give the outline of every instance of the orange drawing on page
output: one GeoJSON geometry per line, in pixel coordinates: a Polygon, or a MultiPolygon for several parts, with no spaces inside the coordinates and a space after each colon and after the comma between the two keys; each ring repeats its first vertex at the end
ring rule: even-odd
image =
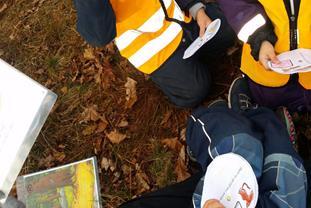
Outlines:
{"type": "Polygon", "coordinates": [[[245,183],[244,182],[241,188],[240,187],[239,193],[244,201],[246,202],[246,205],[248,208],[251,203],[254,197],[254,194],[252,189],[245,183]]]}

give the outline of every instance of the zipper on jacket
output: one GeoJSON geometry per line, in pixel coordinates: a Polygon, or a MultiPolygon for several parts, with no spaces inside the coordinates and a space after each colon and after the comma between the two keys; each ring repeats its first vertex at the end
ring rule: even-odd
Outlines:
{"type": "Polygon", "coordinates": [[[294,0],[289,0],[290,4],[290,37],[290,50],[293,50],[298,48],[298,36],[297,21],[297,15],[295,11],[295,7],[294,0]]]}

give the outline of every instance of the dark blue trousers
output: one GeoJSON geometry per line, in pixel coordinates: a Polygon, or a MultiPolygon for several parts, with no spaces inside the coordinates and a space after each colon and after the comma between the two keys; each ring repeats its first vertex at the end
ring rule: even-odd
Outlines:
{"type": "Polygon", "coordinates": [[[208,94],[210,92],[212,79],[211,80],[210,70],[218,70],[216,69],[212,69],[211,64],[216,59],[226,52],[226,49],[233,45],[236,37],[234,32],[229,25],[216,3],[208,3],[206,6],[206,12],[211,19],[221,18],[221,26],[216,36],[200,48],[198,52],[188,59],[183,59],[184,52],[193,41],[198,37],[199,29],[195,20],[184,26],[184,32],[183,39],[179,46],[176,50],[165,63],[161,65],[158,69],[151,74],[151,80],[161,89],[171,102],[181,107],[196,107],[208,94]]]}
{"type": "Polygon", "coordinates": [[[264,108],[253,109],[237,113],[225,105],[209,108],[201,108],[195,111],[188,122],[187,135],[187,143],[196,158],[204,170],[213,159],[219,155],[231,152],[238,154],[245,158],[251,165],[256,175],[259,186],[259,200],[256,207],[273,208],[278,208],[289,207],[302,208],[306,207],[307,189],[307,183],[306,172],[303,166],[303,162],[290,143],[289,136],[284,126],[270,109],[264,108]]]}
{"type": "MultiPolygon", "coordinates": [[[[238,113],[231,110],[225,105],[209,108],[198,108],[192,115],[188,122],[186,141],[204,171],[209,164],[217,155],[233,152],[242,156],[251,164],[257,178],[259,186],[259,200],[256,207],[269,208],[283,208],[287,207],[306,208],[307,188],[307,181],[304,167],[300,158],[291,145],[288,134],[284,126],[275,115],[273,111],[265,108],[261,108],[238,113]]],[[[126,203],[121,206],[123,208],[135,207],[136,208],[148,207],[153,208],[169,208],[173,207],[186,208],[193,208],[193,204],[197,204],[200,194],[196,185],[203,182],[199,179],[205,175],[203,171],[196,174],[184,182],[170,186],[152,193],[147,194],[126,203]]]]}

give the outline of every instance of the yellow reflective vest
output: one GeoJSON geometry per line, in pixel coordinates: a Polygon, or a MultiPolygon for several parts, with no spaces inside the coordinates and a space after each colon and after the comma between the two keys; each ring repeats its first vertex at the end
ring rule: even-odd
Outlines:
{"type": "MultiPolygon", "coordinates": [[[[290,23],[289,19],[283,0],[259,0],[273,24],[275,29],[275,32],[278,38],[278,40],[275,45],[275,50],[277,54],[291,50],[290,49],[290,23]]],[[[251,50],[249,44],[244,44],[243,48],[241,66],[241,70],[247,75],[255,82],[264,86],[273,87],[277,87],[284,86],[289,80],[290,76],[277,73],[272,71],[268,71],[264,69],[264,67],[251,56],[251,50]]],[[[308,0],[301,0],[297,22],[298,42],[298,48],[302,48],[311,49],[311,2],[308,0]]],[[[299,83],[306,89],[311,89],[311,72],[306,73],[299,73],[299,83]]]]}
{"type": "MultiPolygon", "coordinates": [[[[116,16],[117,37],[115,39],[115,43],[123,57],[127,58],[136,68],[145,73],[150,74],[162,65],[172,54],[178,46],[182,38],[183,33],[182,28],[178,23],[166,21],[164,11],[159,0],[110,0],[111,3],[116,16]]],[[[174,0],[163,0],[168,16],[180,21],[189,22],[190,20],[181,10],[174,0]]]]}

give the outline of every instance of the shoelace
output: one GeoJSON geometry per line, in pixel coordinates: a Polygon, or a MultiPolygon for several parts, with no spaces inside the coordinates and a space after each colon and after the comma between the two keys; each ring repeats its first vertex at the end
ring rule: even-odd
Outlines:
{"type": "Polygon", "coordinates": [[[252,103],[250,98],[245,94],[239,94],[239,98],[240,108],[241,110],[252,109],[256,109],[258,106],[259,105],[255,104],[252,103]]]}
{"type": "Polygon", "coordinates": [[[288,122],[287,123],[288,127],[288,131],[290,138],[291,143],[294,144],[296,143],[296,133],[293,121],[292,120],[291,115],[290,115],[288,110],[286,109],[284,109],[284,112],[288,122]]]}

